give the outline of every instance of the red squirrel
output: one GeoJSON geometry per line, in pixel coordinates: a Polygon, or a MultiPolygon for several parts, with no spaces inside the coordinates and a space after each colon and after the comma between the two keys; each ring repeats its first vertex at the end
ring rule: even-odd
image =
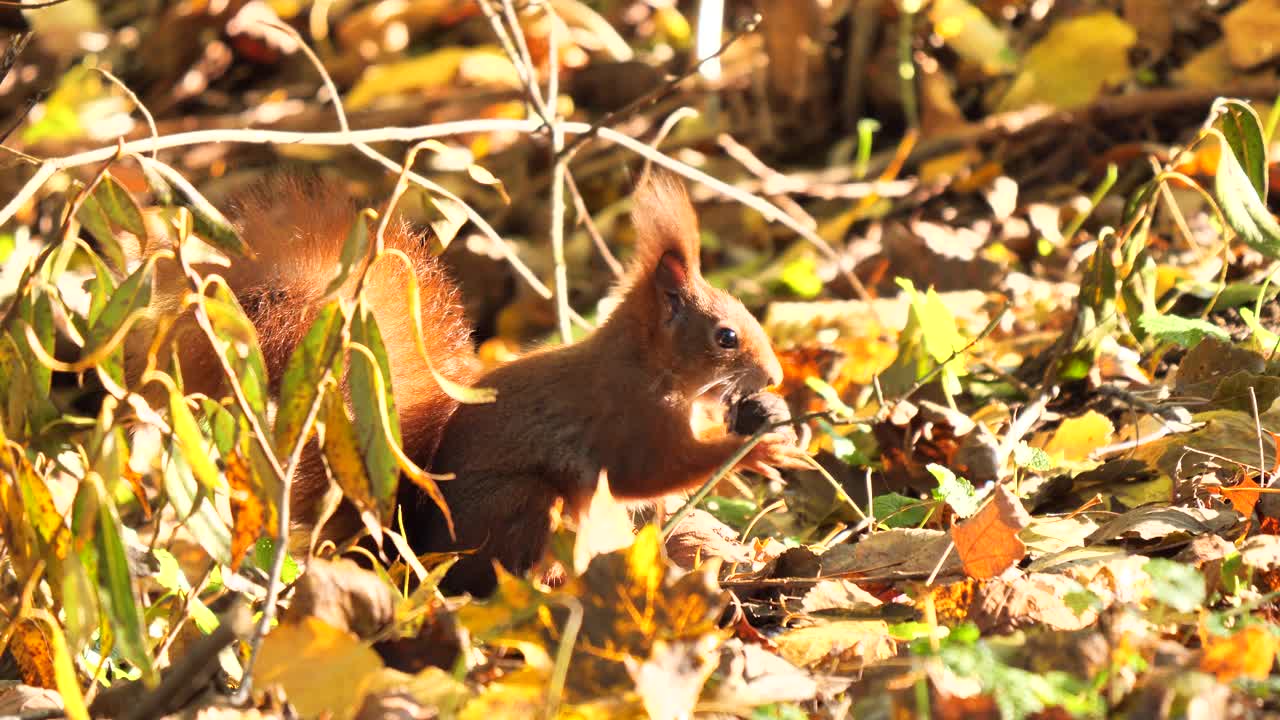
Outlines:
{"type": "MultiPolygon", "coordinates": [[[[497,390],[497,402],[463,406],[444,394],[413,344],[403,264],[384,259],[373,266],[365,291],[388,351],[394,396],[407,455],[422,467],[456,476],[439,484],[456,526],[455,540],[432,502],[413,483],[401,482],[400,501],[409,542],[416,552],[469,550],[447,574],[445,589],[486,594],[495,586],[494,559],[514,573],[525,572],[543,557],[551,530],[551,510],[559,499],[570,516],[586,509],[603,470],[614,496],[624,501],[650,500],[698,486],[742,448],[746,438],[723,430],[710,437],[700,436],[690,424],[699,402],[724,404],[781,382],[782,369],[761,326],[737,299],[709,285],[700,273],[698,224],[682,184],[669,174],[649,174],[634,191],[632,215],[638,246],[609,316],[581,342],[533,351],[487,372],[479,372],[455,286],[420,235],[403,222],[391,222],[384,242],[412,258],[422,299],[422,324],[434,366],[451,380],[497,390]]],[[[230,215],[257,258],[235,258],[228,267],[200,267],[224,276],[257,329],[273,388],[323,300],[357,208],[339,184],[279,178],[236,201],[230,215]]],[[[803,452],[788,433],[767,433],[736,467],[776,478],[778,468],[805,466],[803,452]]],[[[328,482],[317,452],[310,452],[299,469],[291,501],[296,518],[313,524],[328,482]]],[[[217,379],[219,374],[194,326],[176,325],[184,377],[217,379]]],[[[213,390],[198,380],[187,389],[213,390]]]]}

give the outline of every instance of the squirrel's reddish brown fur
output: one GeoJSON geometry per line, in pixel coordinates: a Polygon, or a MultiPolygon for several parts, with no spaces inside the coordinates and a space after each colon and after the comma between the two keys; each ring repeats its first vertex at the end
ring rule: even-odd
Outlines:
{"type": "MultiPolygon", "coordinates": [[[[571,514],[585,509],[603,472],[615,497],[625,500],[651,499],[696,486],[741,448],[744,438],[724,432],[701,438],[690,424],[695,405],[755,392],[781,381],[781,368],[760,325],[737,300],[708,284],[700,274],[697,219],[680,183],[668,175],[651,175],[641,182],[633,197],[638,246],[613,310],[599,328],[577,344],[535,351],[481,375],[477,373],[467,324],[455,288],[421,236],[402,223],[390,224],[386,245],[402,250],[412,259],[421,293],[424,334],[434,366],[449,379],[497,390],[496,403],[462,406],[444,394],[415,348],[408,312],[404,265],[385,259],[374,266],[365,290],[388,351],[405,450],[421,466],[457,477],[440,485],[455,522],[457,537],[452,539],[438,510],[411,483],[402,483],[401,505],[410,542],[416,551],[474,550],[453,567],[446,584],[452,589],[488,592],[494,583],[492,560],[521,573],[541,559],[550,533],[550,511],[559,498],[571,514]]],[[[271,380],[277,384],[287,358],[315,317],[357,209],[337,184],[278,179],[239,199],[231,215],[257,258],[214,269],[226,278],[257,329],[271,380]]],[[[802,454],[784,434],[769,434],[738,466],[776,477],[775,467],[798,466],[802,454]]],[[[317,501],[328,484],[314,452],[300,469],[292,501],[297,518],[314,522],[317,501]]],[[[178,324],[184,376],[217,378],[220,374],[192,326],[178,324]]]]}

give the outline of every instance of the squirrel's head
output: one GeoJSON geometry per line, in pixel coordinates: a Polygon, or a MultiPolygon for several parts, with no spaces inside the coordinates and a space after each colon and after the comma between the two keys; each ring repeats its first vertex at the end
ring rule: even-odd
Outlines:
{"type": "Polygon", "coordinates": [[[637,234],[637,251],[630,271],[626,302],[640,310],[632,315],[646,318],[647,352],[675,382],[674,390],[691,399],[713,393],[726,401],[735,396],[753,393],[782,381],[782,368],[763,329],[741,302],[727,293],[711,286],[701,275],[699,258],[700,242],[696,216],[682,183],[668,172],[651,172],[640,181],[634,195],[632,218],[637,234]]]}

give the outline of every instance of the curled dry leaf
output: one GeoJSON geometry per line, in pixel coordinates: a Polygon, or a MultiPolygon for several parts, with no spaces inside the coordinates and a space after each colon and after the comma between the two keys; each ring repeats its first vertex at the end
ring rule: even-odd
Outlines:
{"type": "Polygon", "coordinates": [[[1017,534],[1030,523],[1030,516],[1015,495],[1003,485],[998,485],[995,490],[991,501],[973,517],[953,527],[951,533],[957,554],[960,558],[966,574],[976,579],[986,579],[994,577],[1022,559],[1026,552],[1025,546],[1017,534]]]}
{"type": "Polygon", "coordinates": [[[752,560],[751,549],[737,540],[738,534],[705,510],[695,509],[688,514],[672,531],[666,541],[666,550],[671,561],[683,569],[692,569],[707,558],[717,557],[731,563],[746,563],[752,560]]]}
{"type": "Polygon", "coordinates": [[[300,623],[305,617],[314,617],[338,630],[349,631],[360,637],[368,637],[380,631],[393,621],[397,597],[394,590],[376,574],[361,568],[351,560],[341,559],[332,561],[315,557],[308,562],[306,572],[299,578],[293,600],[281,619],[287,623],[300,623]]]}

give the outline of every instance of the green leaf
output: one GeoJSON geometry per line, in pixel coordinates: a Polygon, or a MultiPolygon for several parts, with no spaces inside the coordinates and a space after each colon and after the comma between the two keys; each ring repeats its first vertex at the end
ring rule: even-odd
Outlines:
{"type": "Polygon", "coordinates": [[[926,468],[939,484],[937,488],[932,491],[935,499],[946,502],[960,517],[965,518],[972,516],[978,509],[979,501],[974,488],[969,481],[961,477],[956,476],[949,468],[932,462],[926,468]]]}
{"type": "Polygon", "coordinates": [[[1239,100],[1223,99],[1215,103],[1215,108],[1223,111],[1219,121],[1224,136],[1231,151],[1249,179],[1258,197],[1265,201],[1268,190],[1268,179],[1266,149],[1260,118],[1250,105],[1239,100]]]}
{"type": "Polygon", "coordinates": [[[1239,314],[1261,349],[1270,351],[1280,343],[1280,336],[1265,328],[1251,309],[1246,307],[1239,307],[1239,314]]]}
{"type": "Polygon", "coordinates": [[[98,507],[98,529],[95,539],[99,562],[98,578],[101,602],[106,615],[112,620],[112,628],[122,655],[142,671],[143,677],[153,682],[154,673],[142,624],[142,618],[134,591],[123,540],[123,528],[113,500],[99,488],[98,507]]]}
{"type": "Polygon", "coordinates": [[[872,501],[872,509],[876,519],[881,525],[891,528],[911,528],[920,526],[928,517],[930,510],[929,503],[893,492],[875,496],[872,501]]]}
{"type": "Polygon", "coordinates": [[[1172,315],[1148,314],[1140,316],[1139,325],[1142,330],[1158,340],[1189,348],[1194,346],[1206,337],[1211,337],[1226,342],[1230,342],[1230,335],[1223,329],[1205,320],[1172,315]]]}
{"type": "Polygon", "coordinates": [[[359,446],[362,450],[373,499],[385,518],[393,506],[399,477],[399,466],[387,440],[400,444],[400,428],[392,391],[390,370],[386,349],[375,319],[364,301],[358,304],[351,328],[351,341],[369,350],[371,358],[361,352],[354,352],[348,373],[351,399],[354,411],[353,425],[359,446]],[[390,424],[389,429],[382,426],[384,415],[390,424]],[[375,378],[375,374],[381,375],[381,381],[375,378]]]}
{"type": "Polygon", "coordinates": [[[1161,558],[1151,558],[1144,566],[1145,571],[1151,579],[1151,593],[1159,601],[1173,610],[1184,613],[1193,612],[1201,606],[1206,596],[1206,586],[1204,578],[1200,571],[1190,565],[1161,558]]]}
{"type": "Polygon", "coordinates": [[[211,399],[206,398],[201,401],[202,409],[211,429],[214,445],[221,457],[228,457],[235,449],[237,426],[236,419],[228,410],[219,403],[211,399]]]}
{"type": "Polygon", "coordinates": [[[759,510],[759,506],[753,501],[742,498],[736,498],[712,495],[704,501],[703,507],[717,519],[736,529],[744,528],[751,519],[759,510]]]}
{"type": "Polygon", "coordinates": [[[139,238],[145,238],[147,233],[142,214],[131,195],[110,173],[106,173],[92,192],[81,205],[76,215],[77,220],[94,236],[103,252],[111,263],[118,268],[126,268],[126,257],[114,230],[124,230],[139,238]]]}
{"type": "Polygon", "coordinates": [[[234,255],[251,255],[251,251],[244,242],[235,228],[220,211],[201,194],[183,176],[170,166],[150,158],[137,156],[140,163],[160,176],[173,190],[179,205],[186,207],[191,211],[196,233],[216,247],[234,255]]]}
{"type": "MultiPolygon", "coordinates": [[[[274,561],[274,541],[270,538],[263,537],[258,540],[252,552],[246,557],[246,564],[257,568],[265,574],[269,574],[270,569],[274,561]]],[[[300,568],[292,556],[286,552],[281,577],[281,582],[286,585],[293,583],[300,574],[300,568]]]]}
{"type": "Polygon", "coordinates": [[[281,381],[279,395],[280,400],[274,430],[276,450],[281,458],[290,457],[296,443],[306,439],[300,437],[303,424],[321,389],[321,381],[326,371],[330,370],[335,378],[340,378],[343,359],[341,349],[345,315],[339,302],[335,300],[322,307],[303,340],[290,356],[281,381]]]}
{"type": "MultiPolygon", "coordinates": [[[[140,266],[119,285],[89,328],[85,340],[84,352],[86,356],[94,354],[113,338],[131,315],[149,306],[153,292],[155,261],[150,260],[140,266]]],[[[119,385],[124,385],[124,352],[122,343],[114,348],[110,354],[99,362],[98,368],[119,385]]]]}
{"type": "Polygon", "coordinates": [[[819,418],[817,422],[819,429],[831,439],[833,453],[841,462],[853,466],[866,466],[872,463],[870,458],[858,448],[854,440],[842,434],[826,421],[819,418]]]}
{"type": "Polygon", "coordinates": [[[805,299],[811,299],[818,296],[822,291],[824,285],[822,280],[817,273],[817,265],[815,259],[807,254],[801,254],[792,259],[782,267],[779,277],[780,281],[794,294],[805,299]]]}
{"type": "Polygon", "coordinates": [[[1230,141],[1218,131],[1209,131],[1217,136],[1224,147],[1220,153],[1215,180],[1214,195],[1229,225],[1252,248],[1273,259],[1280,258],[1280,226],[1271,214],[1253,181],[1241,165],[1241,161],[1230,146],[1230,141]]]}
{"type": "Polygon", "coordinates": [[[215,284],[214,296],[203,298],[203,304],[216,336],[227,343],[225,355],[232,370],[238,379],[246,400],[262,426],[266,427],[266,412],[268,392],[268,378],[255,327],[245,314],[236,298],[224,284],[215,284]]]}
{"type": "Polygon", "coordinates": [[[1014,462],[1018,467],[1037,472],[1046,472],[1052,469],[1053,465],[1049,456],[1043,449],[1029,446],[1024,440],[1014,447],[1013,456],[1014,462]]]}
{"type": "Polygon", "coordinates": [[[343,286],[351,275],[366,259],[369,253],[370,238],[369,225],[377,219],[377,213],[370,209],[365,209],[357,216],[348,234],[340,255],[338,272],[330,282],[325,291],[326,296],[336,292],[343,286]]]}
{"type": "Polygon", "coordinates": [[[370,482],[364,461],[364,454],[359,445],[356,434],[339,393],[329,392],[323,401],[324,438],[322,444],[322,450],[329,469],[345,497],[360,511],[363,521],[377,540],[382,535],[377,516],[378,508],[373,496],[370,482]]]}

